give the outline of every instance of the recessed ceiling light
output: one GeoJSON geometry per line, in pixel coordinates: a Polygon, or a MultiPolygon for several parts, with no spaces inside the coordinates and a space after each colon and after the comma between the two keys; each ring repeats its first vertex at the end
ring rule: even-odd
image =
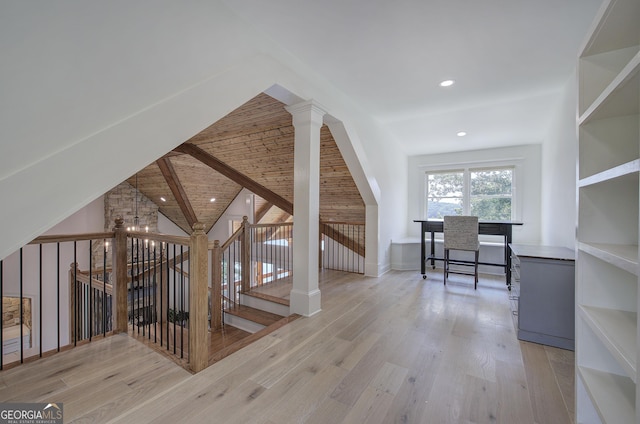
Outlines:
{"type": "Polygon", "coordinates": [[[445,80],[439,83],[440,86],[443,87],[447,87],[452,86],[455,82],[454,80],[448,79],[450,80],[445,80]]]}
{"type": "Polygon", "coordinates": [[[467,135],[468,134],[464,131],[460,131],[455,134],[459,137],[463,137],[467,135]]]}
{"type": "Polygon", "coordinates": [[[160,197],[160,199],[162,202],[166,202],[166,198],[162,197],[160,197]]]}
{"type": "Polygon", "coordinates": [[[215,202],[216,199],[215,198],[211,198],[210,201],[211,203],[215,202]]]}

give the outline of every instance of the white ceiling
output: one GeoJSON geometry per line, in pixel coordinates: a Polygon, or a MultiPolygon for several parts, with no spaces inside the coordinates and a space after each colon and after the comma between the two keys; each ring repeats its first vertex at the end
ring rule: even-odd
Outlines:
{"type": "Polygon", "coordinates": [[[579,48],[602,0],[230,0],[225,0],[228,6],[302,61],[311,66],[388,128],[409,155],[443,152],[542,142],[559,103],[561,90],[573,76],[579,48]],[[444,79],[454,79],[457,84],[443,89],[437,84],[444,79]],[[465,137],[457,137],[456,133],[463,130],[469,134],[465,137]]]}

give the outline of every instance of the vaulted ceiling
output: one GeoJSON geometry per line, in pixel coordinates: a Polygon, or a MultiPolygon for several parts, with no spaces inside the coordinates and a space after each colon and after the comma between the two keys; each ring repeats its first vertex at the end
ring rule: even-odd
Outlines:
{"type": "MultiPolygon", "coordinates": [[[[282,222],[290,219],[293,212],[294,132],[292,117],[284,108],[284,104],[265,94],[260,94],[146,167],[127,180],[132,185],[137,185],[139,191],[158,205],[160,212],[189,234],[194,221],[205,223],[205,231],[209,231],[244,187],[256,195],[255,207],[257,220],[261,222],[282,222]]],[[[321,128],[320,167],[320,221],[352,222],[364,223],[365,217],[364,203],[329,129],[325,125],[321,128]]]]}
{"type": "Polygon", "coordinates": [[[564,87],[573,79],[579,48],[602,0],[406,0],[398,1],[376,0],[222,0],[237,14],[337,88],[378,122],[407,155],[418,155],[540,143],[546,138],[561,101],[564,87]],[[439,86],[440,81],[454,79],[456,84],[445,88],[439,86]],[[463,138],[456,135],[461,131],[468,133],[463,138]]]}

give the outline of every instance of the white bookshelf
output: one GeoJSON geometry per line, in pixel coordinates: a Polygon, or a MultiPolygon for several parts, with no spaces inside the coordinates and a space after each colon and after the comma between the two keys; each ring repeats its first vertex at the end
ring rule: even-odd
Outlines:
{"type": "Polygon", "coordinates": [[[576,274],[576,405],[578,423],[640,423],[640,392],[637,388],[638,376],[638,303],[639,264],[638,247],[640,212],[640,0],[605,0],[594,22],[582,49],[578,63],[578,129],[579,145],[578,168],[578,216],[576,274]]]}

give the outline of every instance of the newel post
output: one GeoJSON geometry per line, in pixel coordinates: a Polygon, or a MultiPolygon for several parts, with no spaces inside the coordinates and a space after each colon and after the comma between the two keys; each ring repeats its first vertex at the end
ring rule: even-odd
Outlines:
{"type": "Polygon", "coordinates": [[[189,254],[190,267],[189,300],[190,309],[189,314],[189,363],[191,370],[197,373],[208,366],[208,348],[209,344],[208,329],[208,239],[204,231],[204,224],[198,222],[193,225],[193,232],[190,239],[189,254]]]}
{"type": "Polygon", "coordinates": [[[218,330],[222,328],[222,267],[222,254],[219,240],[214,240],[214,246],[211,252],[212,273],[211,280],[211,304],[210,308],[211,312],[211,321],[210,326],[212,330],[218,330]]]}
{"type": "Polygon", "coordinates": [[[246,293],[250,291],[250,279],[251,253],[251,249],[249,225],[248,218],[247,216],[243,216],[243,220],[242,224],[243,230],[243,234],[241,238],[241,266],[242,288],[242,293],[246,293]]]}
{"type": "Polygon", "coordinates": [[[124,227],[124,220],[121,216],[115,219],[114,236],[112,255],[113,272],[114,280],[112,283],[112,300],[113,322],[113,329],[114,333],[128,332],[128,313],[127,309],[128,287],[127,252],[127,233],[124,227]]]}

